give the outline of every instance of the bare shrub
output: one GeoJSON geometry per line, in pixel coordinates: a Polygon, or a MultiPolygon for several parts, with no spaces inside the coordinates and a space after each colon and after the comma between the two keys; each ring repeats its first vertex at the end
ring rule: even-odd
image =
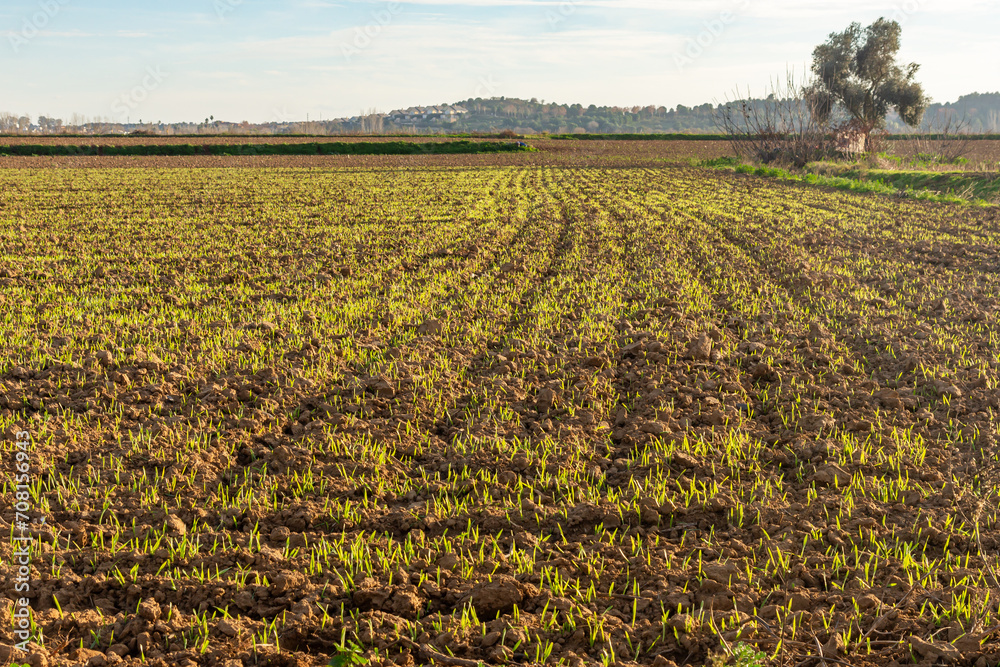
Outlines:
{"type": "Polygon", "coordinates": [[[917,161],[952,165],[964,162],[971,151],[974,138],[966,116],[959,117],[950,110],[943,110],[936,117],[925,120],[918,133],[914,131],[907,133],[906,138],[898,140],[908,157],[917,161]]]}
{"type": "Polygon", "coordinates": [[[749,88],[744,98],[737,87],[733,100],[728,100],[717,108],[714,119],[717,129],[726,135],[737,157],[767,164],[788,164],[800,167],[812,161],[833,157],[838,153],[831,120],[822,123],[815,107],[818,102],[807,93],[809,82],[797,83],[793,72],[788,72],[784,80],[772,80],[767,97],[763,99],[752,99],[749,88]]]}
{"type": "Polygon", "coordinates": [[[359,129],[361,134],[366,135],[375,135],[383,133],[384,127],[385,117],[375,109],[370,109],[359,116],[359,129]]]}

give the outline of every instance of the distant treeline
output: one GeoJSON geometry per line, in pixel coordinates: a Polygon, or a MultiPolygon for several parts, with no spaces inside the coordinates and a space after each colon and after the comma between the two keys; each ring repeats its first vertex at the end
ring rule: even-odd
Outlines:
{"type": "Polygon", "coordinates": [[[0,155],[15,156],[190,156],[207,155],[211,156],[268,155],[401,155],[424,154],[468,154],[530,151],[535,149],[520,142],[482,142],[462,141],[440,142],[400,142],[325,142],[282,144],[206,144],[202,145],[180,144],[138,145],[10,145],[0,146],[0,155]]]}
{"type": "MultiPolygon", "coordinates": [[[[35,123],[29,116],[0,112],[0,135],[61,135],[65,133],[80,133],[86,136],[137,134],[152,136],[362,136],[367,135],[390,136],[437,135],[506,138],[505,133],[520,134],[718,134],[717,114],[727,103],[706,103],[695,106],[604,106],[558,103],[502,97],[478,97],[440,106],[460,106],[466,111],[457,117],[429,114],[425,117],[378,113],[323,121],[249,124],[218,121],[199,123],[152,123],[140,124],[86,121],[65,125],[62,119],[40,116],[35,123]]],[[[1000,132],[1000,92],[964,94],[954,102],[930,104],[917,131],[928,133],[995,133],[1000,132]]],[[[895,112],[889,112],[885,126],[892,133],[909,131],[895,112]]],[[[769,99],[751,98],[744,100],[730,100],[728,104],[767,105],[769,99]]]]}
{"type": "MultiPolygon", "coordinates": [[[[500,98],[479,98],[469,99],[456,103],[469,111],[455,121],[430,118],[411,122],[406,127],[418,132],[451,134],[463,132],[510,130],[519,134],[582,135],[638,134],[651,135],[690,134],[718,134],[720,130],[715,117],[724,104],[708,103],[690,107],[678,104],[674,109],[653,105],[628,107],[546,103],[535,99],[500,98]]],[[[995,133],[1000,131],[1000,93],[972,93],[950,103],[931,103],[917,132],[933,133],[963,131],[975,133],[995,133]]],[[[886,126],[891,133],[910,131],[894,112],[888,115],[886,126]]],[[[751,105],[768,103],[766,99],[744,100],[751,105]]],[[[400,127],[388,121],[384,130],[391,132],[400,127]]]]}
{"type": "Polygon", "coordinates": [[[954,140],[958,136],[963,139],[976,140],[1000,140],[1000,134],[965,134],[957,135],[953,134],[935,134],[891,134],[886,136],[887,140],[898,141],[903,141],[911,139],[941,140],[948,139],[954,140]]]}
{"type": "MultiPolygon", "coordinates": [[[[598,140],[649,140],[672,141],[680,140],[695,141],[713,141],[728,140],[730,136],[722,134],[636,134],[573,134],[551,135],[550,139],[591,141],[598,140]]],[[[917,139],[934,140],[955,139],[955,135],[937,134],[891,134],[884,137],[893,141],[901,141],[917,139]]],[[[1000,140],[1000,134],[962,134],[962,139],[979,140],[1000,140]]]]}
{"type": "Polygon", "coordinates": [[[655,140],[671,141],[678,140],[701,141],[712,141],[727,140],[729,136],[722,134],[663,133],[612,133],[608,134],[564,134],[550,135],[551,139],[570,140],[655,140]]]}

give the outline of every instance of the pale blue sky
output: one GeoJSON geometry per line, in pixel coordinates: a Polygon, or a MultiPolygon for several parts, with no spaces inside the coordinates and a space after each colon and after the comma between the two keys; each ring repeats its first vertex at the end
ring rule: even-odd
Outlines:
{"type": "Polygon", "coordinates": [[[0,111],[57,116],[68,121],[74,112],[90,117],[170,122],[214,118],[235,121],[299,120],[348,116],[369,109],[388,111],[403,106],[450,102],[477,96],[531,97],[564,103],[676,106],[723,100],[737,84],[761,93],[771,76],[808,63],[813,46],[854,20],[866,24],[882,15],[899,18],[904,27],[902,58],[923,63],[920,78],[935,101],[950,101],[967,92],[1000,90],[1000,7],[986,0],[701,0],[408,0],[371,2],[356,0],[173,0],[166,2],[107,0],[5,0],[0,10],[0,111]]]}

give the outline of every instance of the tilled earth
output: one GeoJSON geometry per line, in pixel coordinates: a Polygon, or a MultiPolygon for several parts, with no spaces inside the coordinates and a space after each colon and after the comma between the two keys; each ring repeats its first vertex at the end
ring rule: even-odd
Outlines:
{"type": "MultiPolygon", "coordinates": [[[[30,600],[40,635],[26,660],[33,665],[452,664],[847,664],[1000,664],[997,498],[997,309],[1000,292],[1000,224],[995,209],[976,209],[839,193],[687,168],[617,169],[520,166],[488,168],[325,170],[11,170],[0,172],[0,407],[11,471],[15,431],[31,432],[35,537],[30,600]]],[[[0,549],[5,615],[16,598],[11,544],[0,549]]],[[[0,632],[0,659],[22,660],[7,622],[0,632]]],[[[0,516],[9,533],[15,496],[7,477],[0,516]]]]}

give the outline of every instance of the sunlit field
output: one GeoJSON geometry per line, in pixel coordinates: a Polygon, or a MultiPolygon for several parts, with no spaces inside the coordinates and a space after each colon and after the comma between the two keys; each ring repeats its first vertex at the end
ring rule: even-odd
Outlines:
{"type": "MultiPolygon", "coordinates": [[[[641,167],[534,164],[529,154],[510,166],[211,169],[11,169],[0,171],[0,398],[7,461],[14,461],[16,431],[30,432],[33,533],[31,606],[44,643],[31,664],[268,665],[586,665],[805,664],[887,665],[937,660],[981,666],[1000,663],[997,384],[1000,220],[995,209],[861,195],[673,164],[641,167]]],[[[14,477],[3,477],[3,530],[13,531],[14,477]]],[[[10,542],[0,545],[4,582],[18,569],[10,542]]],[[[5,621],[0,658],[18,641],[5,621]]]]}

